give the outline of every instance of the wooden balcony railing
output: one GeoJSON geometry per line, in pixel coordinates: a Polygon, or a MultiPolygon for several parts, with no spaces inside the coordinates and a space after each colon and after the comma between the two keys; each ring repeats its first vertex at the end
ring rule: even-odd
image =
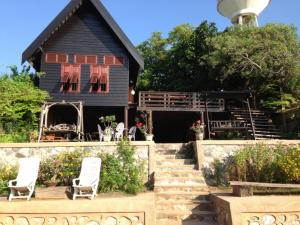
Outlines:
{"type": "Polygon", "coordinates": [[[139,110],[165,111],[190,111],[205,112],[206,110],[209,112],[219,112],[224,111],[225,107],[224,99],[220,98],[206,98],[203,94],[195,92],[139,92],[139,110]]]}

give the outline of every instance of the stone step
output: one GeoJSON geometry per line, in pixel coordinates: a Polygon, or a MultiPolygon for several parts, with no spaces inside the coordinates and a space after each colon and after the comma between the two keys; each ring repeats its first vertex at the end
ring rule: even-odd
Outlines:
{"type": "Polygon", "coordinates": [[[164,200],[171,200],[175,201],[188,200],[208,200],[209,198],[210,193],[206,192],[191,192],[173,191],[169,191],[171,192],[163,193],[159,193],[159,192],[155,194],[155,197],[157,201],[164,200]]]}
{"type": "Polygon", "coordinates": [[[158,220],[165,219],[178,221],[183,220],[195,220],[195,219],[199,221],[214,221],[214,217],[216,216],[216,213],[212,211],[191,210],[161,210],[156,213],[156,219],[158,220]]]}
{"type": "Polygon", "coordinates": [[[185,159],[188,157],[184,154],[177,153],[175,154],[168,154],[158,155],[156,158],[156,160],[165,159],[165,160],[170,159],[185,159]]]}
{"type": "Polygon", "coordinates": [[[219,225],[215,222],[211,221],[212,222],[208,221],[191,220],[181,221],[177,221],[165,219],[161,219],[156,222],[157,225],[184,225],[182,224],[187,225],[219,225]]]}
{"type": "Polygon", "coordinates": [[[155,172],[155,177],[158,178],[166,178],[187,177],[203,177],[203,175],[202,171],[196,170],[176,170],[174,171],[161,171],[155,172]]]}
{"type": "Polygon", "coordinates": [[[171,164],[173,165],[156,165],[156,171],[160,172],[161,171],[180,171],[184,170],[186,171],[191,170],[189,171],[193,171],[198,167],[195,164],[185,165],[171,164]]]}
{"type": "Polygon", "coordinates": [[[169,149],[178,151],[182,150],[186,150],[190,148],[191,148],[191,144],[187,144],[177,143],[179,144],[173,143],[166,143],[162,144],[156,144],[156,149],[159,150],[169,150],[169,149]]]}
{"type": "Polygon", "coordinates": [[[160,211],[161,210],[192,210],[209,211],[213,210],[212,208],[212,204],[210,201],[206,200],[183,200],[179,201],[169,200],[159,200],[161,201],[156,201],[156,209],[160,211]]]}
{"type": "Polygon", "coordinates": [[[155,177],[155,186],[164,185],[194,185],[201,184],[199,185],[206,184],[204,179],[203,177],[199,177],[193,178],[195,177],[189,178],[191,177],[187,177],[163,178],[159,178],[155,177]]]}
{"type": "Polygon", "coordinates": [[[203,192],[208,191],[208,186],[205,184],[191,184],[189,185],[185,184],[167,185],[164,184],[160,185],[155,185],[154,190],[157,194],[157,192],[160,193],[177,192],[175,191],[187,193],[196,192],[203,192]]]}
{"type": "Polygon", "coordinates": [[[157,159],[156,162],[157,165],[190,165],[195,164],[195,160],[193,159],[157,159]]]}

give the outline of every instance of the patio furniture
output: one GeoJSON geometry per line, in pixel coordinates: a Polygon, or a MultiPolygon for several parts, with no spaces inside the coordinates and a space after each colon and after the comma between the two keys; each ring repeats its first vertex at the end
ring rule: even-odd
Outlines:
{"type": "Polygon", "coordinates": [[[100,178],[101,163],[101,159],[96,157],[88,157],[83,159],[79,178],[73,179],[73,189],[74,187],[73,200],[75,200],[77,196],[78,197],[90,197],[91,201],[96,195],[98,186],[100,178]]]}
{"type": "Polygon", "coordinates": [[[131,141],[135,141],[136,130],[137,130],[136,126],[132,126],[129,130],[128,135],[128,140],[131,141]]]}
{"type": "Polygon", "coordinates": [[[8,184],[8,186],[10,189],[9,202],[13,199],[21,198],[25,198],[29,201],[34,191],[36,181],[38,176],[38,172],[40,163],[40,159],[36,158],[23,158],[19,160],[19,168],[17,178],[14,180],[10,180],[8,184]]]}
{"type": "Polygon", "coordinates": [[[118,124],[115,130],[114,139],[117,141],[121,140],[123,138],[123,134],[124,132],[125,126],[123,122],[122,122],[118,124]]]}
{"type": "Polygon", "coordinates": [[[104,136],[103,131],[100,125],[98,123],[97,125],[99,137],[99,141],[101,142],[104,141],[104,136]]]}

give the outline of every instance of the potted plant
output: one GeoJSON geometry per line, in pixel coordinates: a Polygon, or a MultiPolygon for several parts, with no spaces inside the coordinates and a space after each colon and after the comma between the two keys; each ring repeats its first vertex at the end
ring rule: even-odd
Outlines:
{"type": "Polygon", "coordinates": [[[198,120],[194,122],[190,129],[194,132],[196,139],[197,140],[203,140],[204,138],[204,131],[205,127],[204,124],[201,123],[201,120],[198,120]]]}
{"type": "Polygon", "coordinates": [[[112,140],[113,132],[117,125],[116,121],[116,117],[113,115],[108,115],[110,116],[101,117],[99,118],[100,122],[104,127],[103,136],[104,134],[104,141],[108,142],[112,140]]]}
{"type": "Polygon", "coordinates": [[[153,139],[154,135],[150,133],[150,129],[152,126],[151,122],[148,121],[148,117],[146,112],[141,112],[137,118],[136,119],[136,126],[144,136],[146,141],[153,141],[153,139]]]}

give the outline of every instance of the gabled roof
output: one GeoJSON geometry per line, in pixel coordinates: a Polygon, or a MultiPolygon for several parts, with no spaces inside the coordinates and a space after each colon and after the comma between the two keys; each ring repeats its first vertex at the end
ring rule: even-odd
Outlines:
{"type": "Polygon", "coordinates": [[[30,45],[22,54],[22,64],[26,61],[32,61],[33,56],[40,51],[40,47],[65,23],[81,6],[83,2],[87,1],[91,2],[96,9],[121,42],[133,58],[142,69],[144,68],[144,60],[139,54],[134,46],[110,14],[104,6],[99,0],[71,0],[70,2],[43,31],[30,45]]]}

